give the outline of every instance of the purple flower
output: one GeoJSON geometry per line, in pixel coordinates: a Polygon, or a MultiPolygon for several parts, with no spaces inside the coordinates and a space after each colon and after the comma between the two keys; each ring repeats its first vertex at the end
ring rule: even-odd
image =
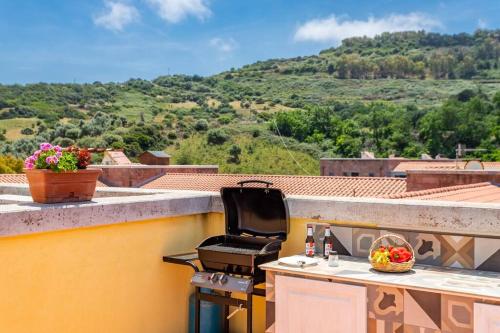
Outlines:
{"type": "Polygon", "coordinates": [[[55,155],[58,159],[59,158],[62,156],[62,152],[60,151],[56,151],[55,155]]]}
{"type": "Polygon", "coordinates": [[[34,163],[33,156],[29,156],[31,157],[26,158],[24,162],[24,165],[26,169],[30,169],[30,170],[34,168],[34,163]]]}
{"type": "Polygon", "coordinates": [[[36,159],[39,157],[42,152],[41,150],[36,150],[33,155],[35,158],[36,159]]]}
{"type": "Polygon", "coordinates": [[[40,144],[40,150],[44,151],[45,152],[53,148],[53,146],[49,143],[44,143],[40,144]]]}
{"type": "Polygon", "coordinates": [[[47,161],[45,162],[49,165],[53,164],[51,165],[56,165],[58,162],[58,158],[55,156],[48,156],[45,161],[47,161]]]}
{"type": "Polygon", "coordinates": [[[55,151],[60,153],[61,151],[62,153],[62,148],[58,145],[52,147],[55,151]]]}

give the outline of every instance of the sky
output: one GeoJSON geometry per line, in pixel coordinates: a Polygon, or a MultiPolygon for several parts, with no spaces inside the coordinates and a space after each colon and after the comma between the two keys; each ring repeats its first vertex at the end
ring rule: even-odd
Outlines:
{"type": "Polygon", "coordinates": [[[422,30],[446,33],[473,32],[479,28],[493,29],[500,28],[500,0],[250,0],[7,0],[0,0],[0,80],[1,84],[48,82],[121,82],[131,78],[153,79],[161,75],[176,74],[188,74],[209,75],[260,60],[316,54],[323,49],[338,45],[343,38],[364,35],[371,36],[386,31],[422,30]]]}

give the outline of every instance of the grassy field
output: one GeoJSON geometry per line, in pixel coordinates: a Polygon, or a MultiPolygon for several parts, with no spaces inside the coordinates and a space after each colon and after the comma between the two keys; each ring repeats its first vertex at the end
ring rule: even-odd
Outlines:
{"type": "Polygon", "coordinates": [[[207,144],[206,136],[202,134],[198,134],[182,141],[177,149],[173,145],[166,150],[173,156],[173,163],[194,164],[218,164],[220,173],[242,173],[273,174],[300,174],[319,175],[319,160],[303,152],[295,150],[288,151],[283,145],[271,143],[265,137],[253,138],[250,134],[238,132],[232,133],[230,141],[222,145],[211,145],[207,144]],[[230,148],[233,144],[237,144],[241,148],[240,163],[238,164],[228,162],[230,148]]]}
{"type": "Polygon", "coordinates": [[[6,136],[8,140],[14,140],[25,137],[30,137],[32,136],[20,134],[23,128],[31,128],[33,124],[36,124],[37,120],[36,118],[14,118],[12,119],[6,119],[0,120],[0,130],[6,129],[6,136]]]}
{"type": "Polygon", "coordinates": [[[423,107],[434,106],[440,104],[450,96],[458,93],[466,89],[476,90],[480,88],[482,92],[490,96],[500,89],[500,82],[480,82],[472,80],[424,80],[412,79],[344,80],[336,79],[326,74],[306,75],[280,75],[268,74],[267,79],[258,81],[251,78],[235,78],[233,82],[244,88],[251,88],[262,93],[263,99],[281,99],[285,100],[291,95],[295,94],[302,97],[307,103],[321,104],[333,101],[342,101],[346,102],[382,100],[391,101],[398,103],[414,103],[423,107]]]}
{"type": "Polygon", "coordinates": [[[152,112],[152,107],[157,104],[155,98],[149,96],[138,92],[128,92],[128,91],[120,94],[113,106],[117,106],[120,110],[119,114],[125,117],[130,120],[139,120],[142,112],[146,121],[150,121],[153,117],[152,112]]]}

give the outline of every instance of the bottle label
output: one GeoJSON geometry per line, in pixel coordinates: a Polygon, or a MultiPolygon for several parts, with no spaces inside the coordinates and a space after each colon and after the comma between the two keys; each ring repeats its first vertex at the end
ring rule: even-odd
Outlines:
{"type": "Polygon", "coordinates": [[[313,242],[307,242],[306,244],[306,248],[305,252],[306,256],[314,256],[315,250],[315,243],[313,242]]]}
{"type": "Polygon", "coordinates": [[[333,248],[332,244],[330,243],[326,243],[324,247],[324,255],[327,256],[328,256],[330,252],[333,248]]]}

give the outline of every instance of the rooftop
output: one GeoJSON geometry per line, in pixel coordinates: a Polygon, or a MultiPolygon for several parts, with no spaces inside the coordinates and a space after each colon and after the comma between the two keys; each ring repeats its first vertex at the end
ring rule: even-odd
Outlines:
{"type": "MultiPolygon", "coordinates": [[[[394,168],[393,172],[406,172],[410,170],[465,170],[465,167],[468,161],[456,161],[452,160],[444,161],[438,161],[434,160],[432,161],[408,161],[401,162],[398,166],[394,168]]],[[[500,170],[500,162],[482,162],[483,168],[487,171],[500,170]]]]}
{"type": "Polygon", "coordinates": [[[115,163],[121,165],[127,165],[132,164],[132,163],[124,153],[123,151],[105,151],[104,154],[104,158],[102,159],[106,159],[106,156],[109,156],[109,159],[113,161],[115,163]]]}
{"type": "Polygon", "coordinates": [[[156,157],[160,158],[164,158],[171,157],[171,156],[163,151],[150,151],[150,150],[143,153],[148,153],[156,157]]]}
{"type": "Polygon", "coordinates": [[[397,199],[407,199],[430,200],[466,202],[491,203],[500,203],[500,187],[498,184],[494,184],[490,182],[484,182],[482,183],[453,186],[417,191],[389,195],[388,198],[397,199]]]}
{"type": "Polygon", "coordinates": [[[268,181],[273,183],[272,187],[279,188],[287,195],[329,196],[344,197],[382,197],[405,192],[406,188],[406,183],[404,179],[395,178],[373,177],[346,177],[324,176],[298,176],[276,175],[256,175],[234,174],[167,174],[143,186],[143,188],[152,189],[187,190],[206,191],[219,192],[221,187],[230,186],[234,186],[240,181],[252,179],[268,181]]]}

